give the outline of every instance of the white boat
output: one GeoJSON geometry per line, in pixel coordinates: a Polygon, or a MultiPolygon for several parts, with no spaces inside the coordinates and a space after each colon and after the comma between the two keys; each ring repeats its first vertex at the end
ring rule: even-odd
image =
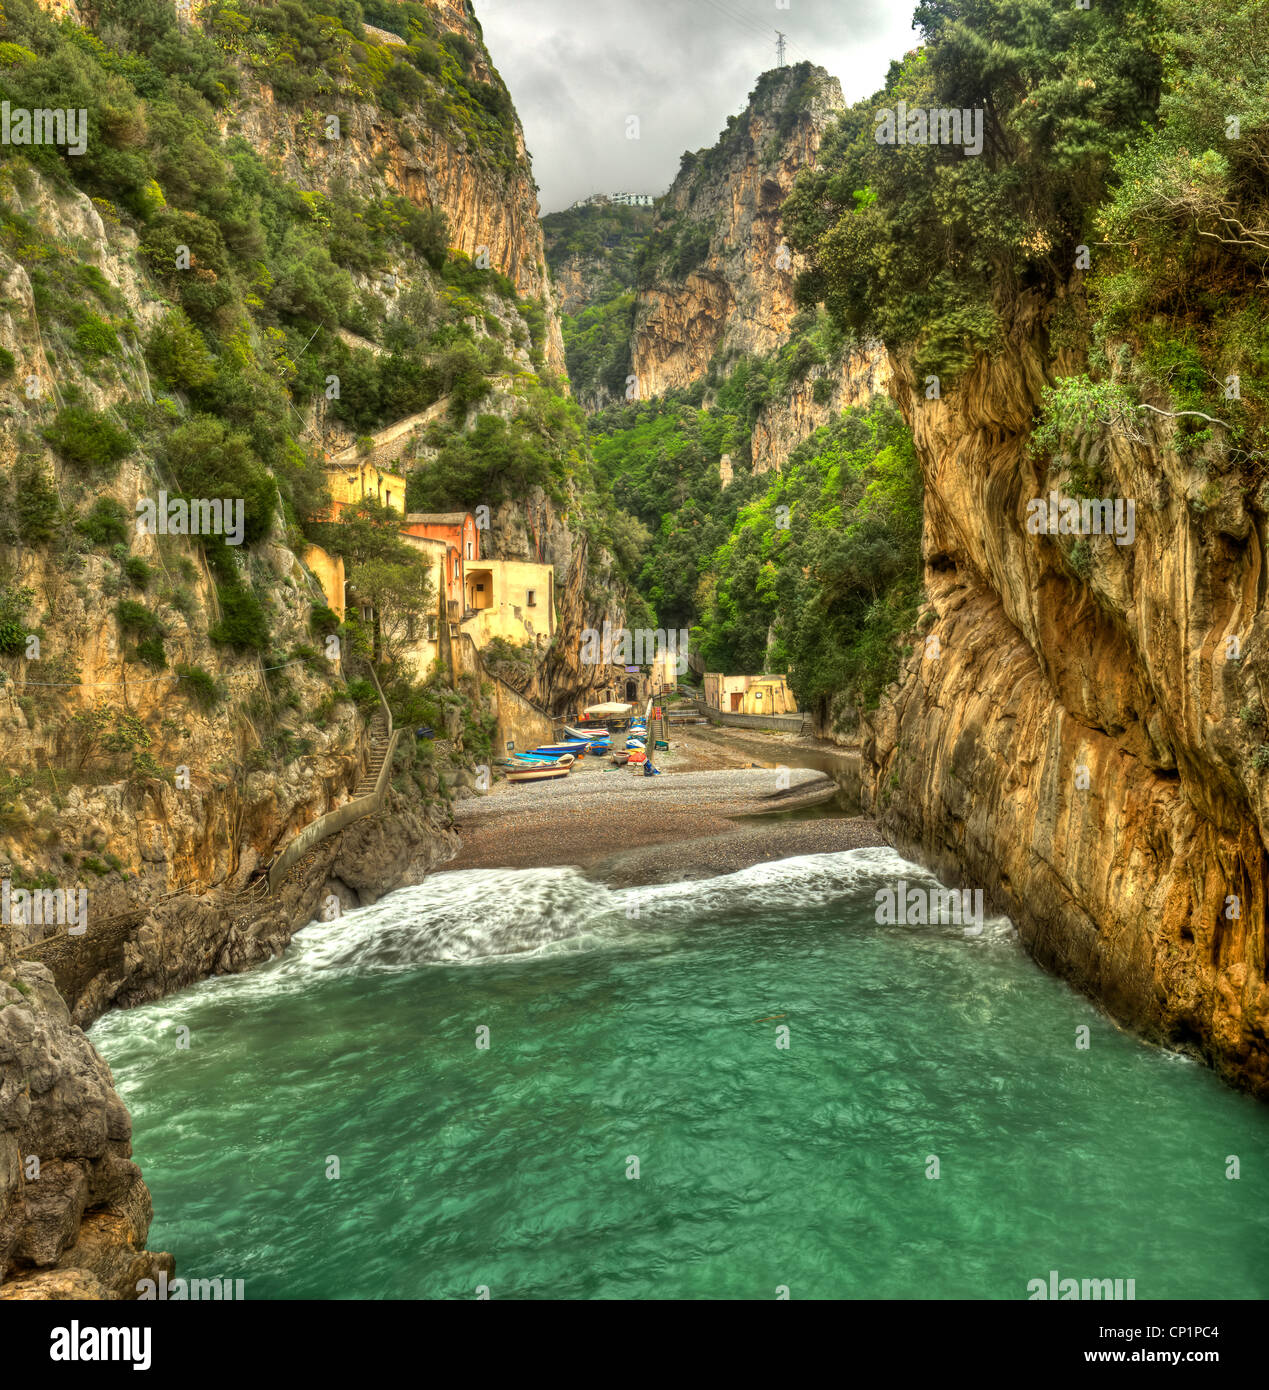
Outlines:
{"type": "Polygon", "coordinates": [[[538,767],[570,767],[576,760],[574,754],[566,754],[558,757],[524,754],[517,757],[508,764],[513,769],[522,769],[538,767]]]}
{"type": "Polygon", "coordinates": [[[517,768],[507,772],[507,781],[514,783],[528,783],[562,779],[568,776],[571,769],[570,765],[556,764],[517,768]]]}
{"type": "Polygon", "coordinates": [[[588,741],[607,739],[610,735],[608,729],[601,727],[594,727],[584,728],[569,726],[564,726],[563,731],[566,737],[588,741]]]}

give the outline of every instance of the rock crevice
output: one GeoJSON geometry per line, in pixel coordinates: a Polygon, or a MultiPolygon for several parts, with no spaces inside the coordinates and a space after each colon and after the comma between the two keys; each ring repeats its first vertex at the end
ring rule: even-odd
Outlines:
{"type": "Polygon", "coordinates": [[[1065,367],[1046,355],[1046,305],[1025,297],[1016,306],[1004,345],[937,400],[925,400],[907,363],[895,361],[891,389],[912,427],[924,474],[926,611],[910,658],[867,729],[864,748],[865,802],[895,842],[952,879],[982,888],[1012,917],[1035,956],[1151,1039],[1197,1051],[1234,1083],[1269,1096],[1269,1011],[1264,928],[1269,802],[1255,753],[1263,705],[1265,620],[1258,608],[1266,520],[1245,488],[1228,484],[1215,507],[1193,506],[1195,463],[1176,451],[1165,422],[1144,439],[1105,432],[1093,441],[1102,496],[1135,501],[1135,536],[1122,546],[1111,536],[1029,534],[1025,522],[1027,501],[1074,490],[1065,464],[1034,456],[1028,442],[1044,384],[1065,367]]]}

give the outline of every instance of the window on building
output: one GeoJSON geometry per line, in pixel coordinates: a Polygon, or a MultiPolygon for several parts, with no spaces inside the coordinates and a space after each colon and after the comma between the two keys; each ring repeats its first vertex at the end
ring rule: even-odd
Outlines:
{"type": "Polygon", "coordinates": [[[527,591],[527,606],[531,607],[536,606],[536,591],[532,589],[527,591]]]}
{"type": "Polygon", "coordinates": [[[472,556],[472,542],[469,540],[466,545],[466,557],[470,559],[472,556]]]}
{"type": "Polygon", "coordinates": [[[434,616],[429,616],[427,620],[427,639],[430,641],[436,641],[438,633],[438,619],[434,616]]]}

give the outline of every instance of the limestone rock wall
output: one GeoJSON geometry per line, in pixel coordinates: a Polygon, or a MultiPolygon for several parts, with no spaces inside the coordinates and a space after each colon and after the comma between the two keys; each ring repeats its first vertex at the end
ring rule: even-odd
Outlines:
{"type": "MultiPolygon", "coordinates": [[[[242,135],[257,149],[267,149],[280,159],[282,170],[300,189],[322,191],[338,178],[365,196],[385,188],[446,215],[452,247],[474,258],[483,247],[493,268],[510,278],[523,298],[542,299],[547,311],[546,363],[552,372],[565,376],[563,342],[547,266],[536,187],[519,117],[513,115],[516,157],[512,169],[497,168],[456,125],[441,125],[423,111],[406,111],[401,119],[410,141],[407,148],[372,103],[358,103],[341,120],[340,139],[332,140],[311,113],[277,105],[268,86],[256,82],[225,116],[225,133],[242,135]]],[[[473,77],[501,88],[502,82],[490,60],[477,22],[460,0],[425,0],[442,29],[461,35],[474,46],[473,77]]]]}
{"type": "Polygon", "coordinates": [[[1185,459],[1171,446],[1168,423],[1142,427],[1139,441],[1109,433],[1085,441],[1083,463],[1100,471],[1102,496],[1135,500],[1135,539],[1034,535],[1025,530],[1026,502],[1071,483],[1063,467],[1028,451],[1031,423],[1049,372],[1076,370],[1048,354],[1046,325],[1054,307],[1024,297],[1014,308],[1005,344],[936,402],[925,399],[905,364],[897,362],[891,388],[912,427],[925,478],[926,612],[906,669],[872,721],[864,742],[864,801],[895,841],[961,883],[984,888],[1013,919],[1034,955],[1151,1038],[1196,1050],[1232,1081],[1269,1096],[1269,987],[1266,983],[1265,907],[1269,790],[1256,756],[1266,737],[1265,497],[1225,459],[1185,459]]]}
{"type": "Polygon", "coordinates": [[[172,1256],[145,1250],[152,1211],[149,1192],[136,1165],[131,1162],[131,1118],[115,1090],[110,1070],[71,1018],[44,966],[16,961],[0,941],[0,1299],[51,1298],[135,1298],[137,1282],[173,1269],[172,1256]]]}
{"type": "Polygon", "coordinates": [[[840,363],[830,366],[814,366],[802,381],[793,385],[787,397],[768,402],[756,420],[752,440],[752,459],[755,472],[780,471],[791,453],[817,429],[827,424],[843,411],[856,406],[866,406],[872,395],[885,391],[890,375],[889,357],[880,344],[871,344],[848,352],[840,363]],[[822,399],[816,400],[817,381],[828,383],[822,399]]]}
{"type": "Polygon", "coordinates": [[[800,258],[785,250],[778,212],[801,168],[813,163],[826,127],[844,105],[839,82],[821,69],[788,68],[765,74],[754,98],[714,147],[687,160],[658,210],[654,237],[675,238],[676,252],[667,256],[638,296],[633,334],[633,370],[644,398],[689,385],[704,373],[717,350],[765,354],[785,341],[797,310],[793,300],[794,277],[802,269],[800,258]],[[677,251],[697,238],[708,247],[695,267],[682,271],[677,251]]]}

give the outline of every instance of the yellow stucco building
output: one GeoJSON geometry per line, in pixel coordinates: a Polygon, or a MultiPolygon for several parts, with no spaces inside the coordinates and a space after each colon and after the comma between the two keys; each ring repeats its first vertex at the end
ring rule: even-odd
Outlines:
{"type": "MultiPolygon", "coordinates": [[[[400,539],[418,553],[419,562],[430,569],[437,601],[436,614],[416,623],[409,641],[408,657],[418,677],[427,677],[436,661],[446,659],[452,643],[465,633],[480,650],[495,638],[544,652],[556,632],[554,568],[549,564],[481,557],[479,533],[471,513],[406,514],[406,478],[363,459],[347,459],[326,465],[333,505],[331,519],[337,522],[343,510],[369,497],[401,514],[400,539]],[[439,631],[442,621],[449,627],[445,635],[439,631]]],[[[329,606],[345,618],[346,573],[343,560],[311,545],[303,558],[321,584],[329,606]]]]}
{"type": "Polygon", "coordinates": [[[470,635],[479,649],[497,636],[514,645],[529,645],[543,651],[555,634],[554,571],[551,565],[523,561],[482,559],[466,564],[464,575],[464,614],[460,629],[470,635]]]}
{"type": "Polygon", "coordinates": [[[373,500],[405,515],[406,479],[403,475],[380,468],[368,460],[352,460],[347,462],[327,464],[326,472],[333,503],[333,519],[337,520],[345,507],[352,506],[366,499],[373,500]]]}
{"type": "Polygon", "coordinates": [[[730,676],[707,672],[704,677],[704,695],[707,706],[720,712],[753,715],[772,715],[798,712],[796,702],[784,675],[730,676]]]}

